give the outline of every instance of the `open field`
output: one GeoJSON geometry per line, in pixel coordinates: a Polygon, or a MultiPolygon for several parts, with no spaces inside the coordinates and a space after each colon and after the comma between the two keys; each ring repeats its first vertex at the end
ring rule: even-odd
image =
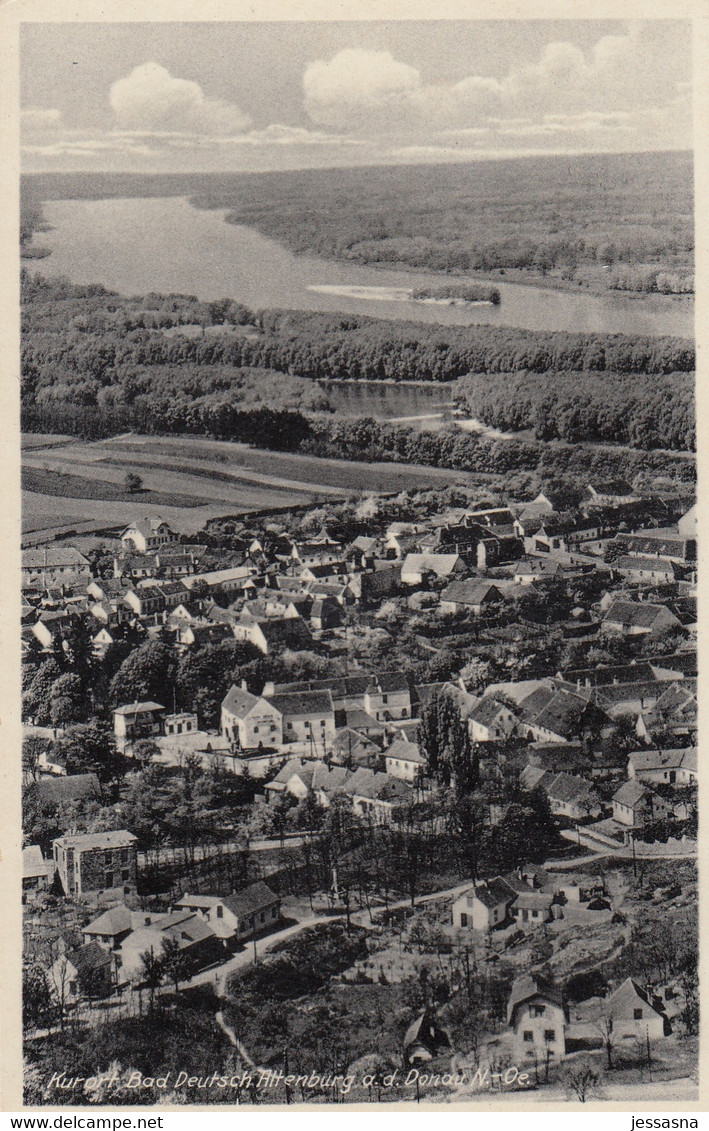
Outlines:
{"type": "Polygon", "coordinates": [[[435,486],[470,485],[481,479],[464,473],[413,465],[369,464],[252,449],[244,444],[176,437],[151,438],[129,435],[95,443],[70,440],[52,447],[26,447],[23,462],[23,534],[37,541],[42,531],[51,539],[63,529],[86,530],[125,524],[133,519],[158,513],[184,533],[196,533],[210,517],[314,504],[321,500],[343,498],[361,492],[395,492],[435,486]],[[144,490],[131,495],[122,483],[128,470],[141,475],[144,490]]]}
{"type": "Polygon", "coordinates": [[[27,466],[22,469],[22,485],[24,490],[56,497],[78,499],[93,499],[124,502],[143,501],[158,506],[166,505],[170,506],[191,507],[209,504],[209,499],[192,495],[164,492],[142,488],[133,492],[119,484],[114,485],[58,470],[48,470],[27,466]]]}

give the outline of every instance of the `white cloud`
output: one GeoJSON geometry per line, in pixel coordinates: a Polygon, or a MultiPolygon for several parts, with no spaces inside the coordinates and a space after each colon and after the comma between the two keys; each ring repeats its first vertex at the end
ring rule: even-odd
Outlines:
{"type": "Polygon", "coordinates": [[[667,51],[667,42],[657,30],[641,24],[630,26],[626,34],[601,37],[587,53],[569,41],[552,41],[543,48],[536,61],[511,66],[503,76],[473,74],[454,84],[426,84],[420,72],[386,53],[354,48],[337,53],[329,62],[318,61],[307,66],[303,79],[306,109],[314,123],[338,129],[362,130],[432,130],[445,132],[489,128],[500,130],[503,122],[521,118],[520,128],[531,133],[530,123],[541,133],[563,132],[563,114],[576,121],[581,130],[643,128],[654,122],[655,129],[668,107],[677,107],[677,115],[665,114],[662,127],[673,144],[689,144],[682,107],[688,95],[685,83],[687,61],[667,51]],[[613,116],[628,115],[623,122],[613,116]],[[602,115],[596,122],[588,115],[602,115]]]}
{"type": "Polygon", "coordinates": [[[234,103],[207,98],[198,83],[172,76],[168,70],[155,62],[148,62],[134,68],[129,75],[114,82],[110,89],[110,101],[118,125],[127,129],[176,132],[214,136],[238,133],[248,128],[251,123],[251,118],[234,103]]]}
{"type": "Polygon", "coordinates": [[[311,131],[301,127],[292,127],[280,124],[271,124],[264,128],[239,135],[215,139],[221,145],[270,146],[331,146],[342,147],[360,146],[368,143],[360,139],[338,134],[331,134],[320,131],[311,131]]]}
{"type": "Polygon", "coordinates": [[[412,100],[420,89],[421,81],[418,70],[394,59],[390,52],[354,48],[340,51],[328,63],[322,60],[311,63],[306,69],[303,78],[306,108],[312,120],[318,124],[329,126],[345,125],[350,127],[367,124],[383,113],[389,120],[408,113],[412,100]]]}

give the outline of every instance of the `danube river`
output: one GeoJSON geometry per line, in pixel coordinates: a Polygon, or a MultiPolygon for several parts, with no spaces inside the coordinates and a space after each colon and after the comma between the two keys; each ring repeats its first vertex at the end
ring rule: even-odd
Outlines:
{"type": "Polygon", "coordinates": [[[98,283],[128,296],[152,291],[194,294],[206,300],[230,296],[256,310],[276,307],[340,312],[451,325],[482,323],[532,329],[610,333],[693,336],[693,301],[662,296],[634,298],[613,293],[600,296],[494,281],[501,294],[500,306],[488,304],[453,305],[414,302],[405,293],[415,287],[440,284],[445,276],[370,267],[297,255],[250,228],[226,223],[224,210],[207,211],[195,208],[183,197],[48,201],[42,206],[51,231],[39,233],[35,242],[50,249],[51,256],[27,266],[48,275],[65,275],[73,282],[98,283]]]}

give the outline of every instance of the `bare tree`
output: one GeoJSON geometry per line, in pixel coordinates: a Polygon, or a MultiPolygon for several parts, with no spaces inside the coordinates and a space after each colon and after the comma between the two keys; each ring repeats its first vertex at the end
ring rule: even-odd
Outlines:
{"type": "Polygon", "coordinates": [[[590,1059],[570,1061],[564,1066],[563,1078],[568,1090],[577,1098],[580,1103],[585,1103],[592,1095],[597,1094],[603,1079],[603,1074],[600,1066],[590,1059]]]}

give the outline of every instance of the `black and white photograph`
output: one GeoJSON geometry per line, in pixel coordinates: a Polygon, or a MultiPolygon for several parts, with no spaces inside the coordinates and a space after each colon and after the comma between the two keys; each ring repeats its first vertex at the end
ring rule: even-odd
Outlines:
{"type": "Polygon", "coordinates": [[[229,18],[106,18],[79,2],[70,19],[18,18],[18,228],[6,267],[20,276],[16,377],[21,478],[17,590],[18,742],[3,751],[19,767],[13,796],[21,816],[21,940],[23,1105],[57,1110],[460,1107],[539,1113],[552,1106],[696,1111],[699,1099],[697,486],[695,408],[695,183],[693,58],[697,21],[676,17],[559,18],[435,18],[229,18]]]}

